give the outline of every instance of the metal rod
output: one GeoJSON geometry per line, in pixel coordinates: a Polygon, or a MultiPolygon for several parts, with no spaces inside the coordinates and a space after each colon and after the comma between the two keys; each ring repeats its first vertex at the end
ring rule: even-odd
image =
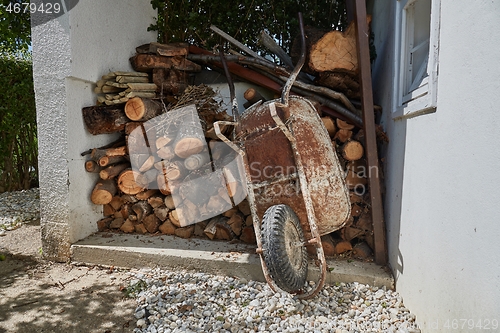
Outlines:
{"type": "Polygon", "coordinates": [[[303,66],[305,62],[306,46],[304,27],[303,22],[302,13],[299,12],[298,17],[299,15],[299,22],[301,37],[301,56],[296,66],[288,79],[283,89],[281,100],[282,105],[288,105],[288,98],[292,87],[295,80],[303,66]]]}
{"type": "Polygon", "coordinates": [[[229,35],[220,29],[213,25],[212,26],[211,24],[210,29],[215,32],[228,41],[243,51],[256,58],[260,59],[264,61],[268,61],[266,59],[260,56],[255,52],[250,49],[246,46],[229,35]]]}
{"type": "Polygon", "coordinates": [[[369,32],[366,17],[366,7],[365,0],[349,0],[355,3],[356,38],[357,44],[357,54],[359,65],[361,92],[361,97],[366,145],[366,153],[368,169],[377,171],[369,174],[369,180],[372,217],[374,233],[374,245],[375,263],[382,265],[387,264],[387,255],[385,235],[385,229],[383,213],[383,207],[380,182],[378,153],[377,149],[372,87],[371,76],[369,46],[368,40],[369,32]]]}

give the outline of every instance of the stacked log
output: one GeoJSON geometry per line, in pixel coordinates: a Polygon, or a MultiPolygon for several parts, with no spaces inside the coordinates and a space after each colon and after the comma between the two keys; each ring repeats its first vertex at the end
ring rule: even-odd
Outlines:
{"type": "MultiPolygon", "coordinates": [[[[92,134],[124,133],[120,139],[109,145],[88,150],[85,169],[99,177],[90,196],[94,204],[103,205],[103,218],[97,222],[98,230],[146,234],[164,234],[187,238],[194,236],[219,240],[237,240],[255,245],[255,235],[249,203],[245,200],[234,207],[234,201],[244,195],[242,181],[234,168],[228,166],[228,160],[235,159],[230,154],[231,149],[216,137],[213,125],[216,120],[231,120],[225,112],[213,111],[214,105],[206,93],[208,86],[188,86],[189,77],[202,68],[187,59],[188,46],[184,44],[166,44],[150,43],[136,48],[137,54],[130,59],[134,72],[115,72],[104,75],[95,92],[119,95],[133,84],[154,84],[154,95],[131,95],[126,99],[99,99],[103,104],[84,108],[82,112],[87,129],[92,134]],[[183,107],[188,111],[190,104],[196,104],[197,112],[185,112],[177,117],[164,117],[167,113],[183,107]],[[210,175],[205,187],[195,180],[210,175]],[[125,90],[111,92],[109,87],[125,90]],[[127,84],[127,88],[110,83],[127,84]],[[109,100],[123,100],[116,104],[109,100]]],[[[326,255],[352,253],[359,257],[367,257],[373,244],[373,231],[367,182],[368,171],[365,159],[363,130],[341,119],[324,115],[322,119],[344,170],[351,201],[351,217],[342,229],[321,237],[326,255]]],[[[324,68],[311,62],[314,56],[310,54],[308,66],[318,75],[337,75],[338,70],[324,68]]],[[[249,106],[264,99],[253,88],[245,93],[249,106]]],[[[352,74],[357,71],[355,59],[350,59],[351,67],[342,69],[352,74]]],[[[348,41],[352,32],[348,30],[340,36],[348,41]]],[[[228,135],[229,128],[221,128],[228,135]]]]}
{"type": "Polygon", "coordinates": [[[148,74],[140,72],[110,72],[102,76],[100,80],[96,82],[96,86],[94,91],[97,95],[97,104],[113,105],[126,103],[131,98],[137,97],[152,98],[156,97],[157,86],[151,82],[148,74]]]}
{"type": "MultiPolygon", "coordinates": [[[[241,238],[244,242],[255,243],[255,238],[249,237],[249,233],[253,233],[253,226],[245,224],[250,214],[247,204],[241,204],[241,209],[233,205],[233,198],[238,191],[233,183],[237,176],[221,167],[227,155],[219,154],[212,158],[207,142],[214,146],[225,145],[214,136],[213,123],[218,120],[231,120],[225,112],[214,107],[220,108],[219,103],[209,101],[215,94],[209,87],[203,86],[187,87],[183,89],[163,89],[160,93],[169,95],[151,99],[147,96],[132,96],[122,103],[103,103],[81,109],[88,132],[95,134],[123,133],[120,139],[103,147],[93,148],[81,154],[87,156],[84,169],[99,176],[89,197],[94,204],[103,206],[103,218],[97,221],[98,229],[128,233],[151,234],[168,234],[189,239],[196,232],[197,236],[211,239],[230,240],[241,238]],[[195,95],[192,103],[198,105],[198,110],[192,107],[176,108],[191,104],[187,95],[195,95]],[[200,176],[209,179],[200,185],[196,181],[200,176]],[[220,166],[219,172],[214,171],[214,161],[220,166]],[[229,216],[225,213],[230,210],[234,213],[229,216]],[[213,215],[224,211],[225,215],[213,215]],[[172,101],[178,101],[177,105],[172,105],[172,101]],[[190,225],[192,221],[196,221],[196,225],[190,225]],[[209,218],[201,220],[205,215],[209,218]]],[[[110,84],[126,78],[146,84],[152,72],[153,77],[161,71],[165,73],[199,70],[199,65],[181,60],[183,50],[188,50],[182,45],[176,45],[170,50],[163,44],[151,43],[148,47],[142,46],[137,49],[138,54],[130,60],[136,72],[115,72],[104,75],[95,92],[110,92],[108,86],[123,89],[110,84]]],[[[158,90],[167,86],[165,82],[158,85],[158,90]]],[[[169,81],[170,87],[176,85],[169,81]]]]}

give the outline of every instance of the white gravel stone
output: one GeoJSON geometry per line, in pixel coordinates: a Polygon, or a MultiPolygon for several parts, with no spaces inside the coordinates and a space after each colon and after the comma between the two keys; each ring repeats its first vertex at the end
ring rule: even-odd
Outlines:
{"type": "Polygon", "coordinates": [[[400,296],[395,292],[357,283],[332,285],[325,286],[318,296],[311,300],[300,300],[288,294],[274,294],[266,284],[232,277],[214,276],[209,274],[154,269],[131,272],[131,279],[137,282],[143,281],[148,285],[135,296],[138,303],[136,318],[144,320],[144,325],[138,325],[133,333],[159,332],[157,333],[198,332],[329,332],[341,333],[364,332],[419,332],[414,315],[405,307],[400,296]]]}
{"type": "Polygon", "coordinates": [[[32,188],[34,189],[11,192],[5,192],[0,194],[0,236],[4,235],[7,231],[15,230],[23,224],[26,223],[35,222],[40,219],[40,211],[39,188],[32,188]]]}

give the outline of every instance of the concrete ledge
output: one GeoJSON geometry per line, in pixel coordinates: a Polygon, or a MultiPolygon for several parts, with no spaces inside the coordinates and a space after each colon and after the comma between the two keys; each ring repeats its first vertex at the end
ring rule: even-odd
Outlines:
{"type": "MultiPolygon", "coordinates": [[[[255,246],[250,246],[246,244],[214,241],[192,238],[187,240],[172,236],[157,236],[98,233],[76,243],[71,246],[72,254],[71,258],[73,262],[131,268],[154,267],[164,267],[170,269],[180,268],[214,274],[219,274],[244,278],[248,280],[265,281],[262,271],[259,257],[255,252],[255,246]]],[[[339,282],[351,283],[357,282],[378,287],[394,288],[394,282],[392,276],[383,268],[372,263],[341,260],[328,260],[329,271],[327,277],[327,283],[332,284],[339,282]]],[[[310,263],[308,279],[317,281],[320,271],[310,263]]]]}

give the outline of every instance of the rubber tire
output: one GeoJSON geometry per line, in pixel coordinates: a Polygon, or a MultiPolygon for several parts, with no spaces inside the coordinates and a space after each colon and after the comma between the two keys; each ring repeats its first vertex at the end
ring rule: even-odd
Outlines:
{"type": "Polygon", "coordinates": [[[287,250],[287,243],[295,240],[304,243],[304,234],[298,218],[292,208],[284,204],[280,204],[269,207],[265,212],[261,228],[262,232],[262,238],[263,258],[271,277],[278,287],[287,292],[296,292],[303,288],[306,282],[308,265],[308,254],[305,246],[297,247],[293,251],[293,258],[290,258],[290,254],[287,250]],[[294,239],[287,239],[286,228],[293,233],[294,239]]]}

